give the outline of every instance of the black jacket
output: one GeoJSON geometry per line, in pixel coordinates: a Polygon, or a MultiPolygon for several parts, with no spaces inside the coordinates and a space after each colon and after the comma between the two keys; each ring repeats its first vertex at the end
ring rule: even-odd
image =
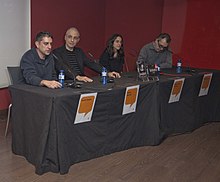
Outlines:
{"type": "MultiPolygon", "coordinates": [[[[55,67],[58,74],[60,70],[64,70],[66,78],[67,79],[73,79],[73,81],[78,74],[75,71],[71,66],[68,61],[67,55],[67,51],[64,45],[54,50],[53,52],[55,63],[55,67]]],[[[85,54],[81,48],[75,47],[76,55],[76,59],[79,67],[82,74],[81,76],[85,74],[84,71],[84,67],[86,66],[90,68],[99,73],[101,73],[102,69],[102,66],[97,63],[91,61],[87,58],[85,54]]]]}
{"type": "Polygon", "coordinates": [[[124,57],[125,56],[120,56],[116,58],[111,57],[108,52],[107,49],[102,53],[102,55],[100,57],[100,61],[99,59],[100,64],[106,68],[107,70],[112,72],[113,71],[117,71],[115,72],[121,73],[123,71],[124,57]]]}
{"type": "Polygon", "coordinates": [[[39,86],[41,81],[44,80],[55,80],[57,79],[56,74],[54,68],[54,60],[52,55],[51,53],[48,57],[47,55],[45,60],[41,60],[36,50],[36,48],[33,48],[29,50],[22,56],[20,64],[21,70],[27,84],[29,84],[39,86]]]}

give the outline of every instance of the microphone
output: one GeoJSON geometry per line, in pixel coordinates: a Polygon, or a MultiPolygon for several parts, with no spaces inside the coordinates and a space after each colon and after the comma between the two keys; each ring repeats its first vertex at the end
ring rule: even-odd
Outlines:
{"type": "Polygon", "coordinates": [[[91,58],[94,58],[93,53],[92,55],[89,51],[88,53],[91,58]]]}
{"type": "Polygon", "coordinates": [[[58,60],[58,58],[54,53],[52,54],[55,59],[58,60]]]}
{"type": "Polygon", "coordinates": [[[96,63],[97,62],[94,58],[93,54],[89,52],[87,52],[90,57],[91,59],[92,57],[92,60],[96,63]]]}
{"type": "MultiPolygon", "coordinates": [[[[72,74],[72,80],[65,80],[65,83],[64,84],[68,87],[77,88],[81,88],[79,87],[78,86],[76,82],[75,74],[71,71],[69,67],[65,65],[64,64],[62,70],[63,68],[65,72],[66,70],[71,76],[72,74]]],[[[58,60],[60,59],[53,53],[54,54],[52,54],[55,59],[58,60]]]]}
{"type": "Polygon", "coordinates": [[[138,53],[135,49],[131,49],[132,52],[129,53],[131,56],[137,58],[138,57],[138,53]]]}
{"type": "Polygon", "coordinates": [[[125,67],[127,72],[129,72],[129,70],[126,58],[124,58],[125,67]]]}

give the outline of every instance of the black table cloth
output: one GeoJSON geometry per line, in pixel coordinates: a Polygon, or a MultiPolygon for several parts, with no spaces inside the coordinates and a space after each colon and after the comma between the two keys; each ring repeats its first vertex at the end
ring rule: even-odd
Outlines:
{"type": "Polygon", "coordinates": [[[37,174],[42,174],[49,171],[56,172],[63,174],[67,173],[70,166],[78,162],[134,147],[160,144],[164,138],[171,134],[188,132],[197,128],[207,121],[220,121],[220,99],[219,95],[220,91],[220,73],[214,70],[209,92],[207,96],[198,97],[198,96],[204,69],[197,74],[193,75],[183,75],[173,76],[171,70],[171,75],[162,75],[159,82],[156,81],[144,82],[137,81],[137,77],[135,73],[128,73],[123,75],[121,79],[115,79],[115,83],[110,83],[105,86],[101,85],[99,78],[96,78],[93,83],[84,83],[80,89],[67,88],[59,89],[51,89],[26,85],[13,85],[9,87],[11,93],[13,106],[11,118],[12,120],[12,149],[15,154],[22,155],[31,163],[35,166],[37,174]],[[91,121],[86,123],[74,124],[75,117],[80,96],[83,93],[92,93],[97,91],[97,97],[91,121]],[[140,85],[139,93],[137,103],[136,112],[122,115],[125,91],[127,86],[132,86],[135,85],[140,85]],[[179,102],[172,103],[168,103],[173,81],[179,77],[185,77],[185,81],[181,97],[179,102]]]}

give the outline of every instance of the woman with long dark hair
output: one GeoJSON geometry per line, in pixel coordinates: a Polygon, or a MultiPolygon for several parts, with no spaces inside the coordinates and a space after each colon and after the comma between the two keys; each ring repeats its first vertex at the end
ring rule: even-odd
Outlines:
{"type": "Polygon", "coordinates": [[[112,72],[113,71],[120,73],[123,71],[124,58],[124,54],[123,39],[122,35],[118,34],[113,34],[109,39],[107,42],[107,46],[104,51],[100,57],[100,64],[106,68],[107,70],[112,72]]]}

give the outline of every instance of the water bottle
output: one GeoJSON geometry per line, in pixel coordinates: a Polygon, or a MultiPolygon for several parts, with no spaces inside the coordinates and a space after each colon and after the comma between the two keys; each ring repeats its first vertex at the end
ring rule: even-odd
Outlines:
{"type": "Polygon", "coordinates": [[[138,76],[141,81],[147,81],[147,75],[148,77],[147,72],[145,65],[144,64],[144,63],[137,63],[137,66],[138,76]]]}
{"type": "Polygon", "coordinates": [[[140,66],[140,72],[141,76],[143,74],[145,74],[145,72],[144,65],[142,63],[140,66]]]}
{"type": "Polygon", "coordinates": [[[160,65],[158,64],[159,65],[155,64],[155,68],[157,69],[157,74],[159,80],[160,78],[160,65]]]}
{"type": "Polygon", "coordinates": [[[182,61],[179,59],[177,62],[177,64],[176,73],[180,74],[182,71],[182,61]]]}
{"type": "Polygon", "coordinates": [[[59,77],[58,75],[59,83],[61,83],[63,89],[64,85],[64,78],[65,80],[64,70],[60,70],[59,77]]]}
{"type": "Polygon", "coordinates": [[[102,84],[105,85],[107,84],[107,70],[104,66],[102,69],[102,84]]]}

